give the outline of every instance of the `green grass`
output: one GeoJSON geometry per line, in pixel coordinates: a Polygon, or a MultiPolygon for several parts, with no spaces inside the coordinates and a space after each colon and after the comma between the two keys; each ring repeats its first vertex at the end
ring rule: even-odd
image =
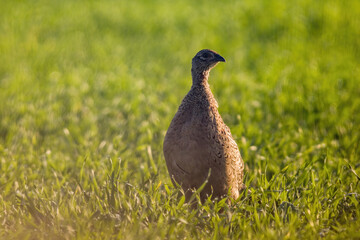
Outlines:
{"type": "Polygon", "coordinates": [[[292,239],[296,238],[311,239],[359,239],[360,213],[360,49],[360,2],[356,0],[300,1],[183,1],[171,2],[159,0],[155,1],[7,1],[1,0],[0,16],[0,239],[292,239]],[[210,83],[219,104],[219,110],[237,142],[246,164],[246,191],[230,207],[224,201],[210,202],[191,210],[169,179],[162,151],[162,143],[166,130],[182,99],[191,86],[190,63],[196,52],[204,48],[214,49],[226,58],[227,62],[216,67],[211,74],[210,83]]]}

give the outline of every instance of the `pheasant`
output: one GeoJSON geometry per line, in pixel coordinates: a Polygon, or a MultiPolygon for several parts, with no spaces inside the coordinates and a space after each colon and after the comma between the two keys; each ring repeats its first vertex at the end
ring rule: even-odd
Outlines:
{"type": "Polygon", "coordinates": [[[163,147],[163,151],[167,167],[173,184],[177,183],[181,186],[185,193],[186,201],[190,201],[193,191],[199,189],[207,180],[206,184],[200,193],[200,198],[202,202],[210,195],[212,199],[223,197],[229,193],[229,196],[235,199],[239,197],[239,192],[243,187],[243,176],[244,164],[237,145],[232,136],[230,130],[224,122],[218,111],[218,104],[211,91],[208,83],[209,73],[212,68],[216,66],[218,62],[225,62],[224,58],[214,51],[205,49],[198,52],[192,60],[192,86],[190,90],[183,100],[169,127],[164,140],[163,147]]]}

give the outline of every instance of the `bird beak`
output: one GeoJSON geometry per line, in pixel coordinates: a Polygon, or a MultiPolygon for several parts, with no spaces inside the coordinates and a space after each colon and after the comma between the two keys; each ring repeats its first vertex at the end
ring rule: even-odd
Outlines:
{"type": "Polygon", "coordinates": [[[215,59],[217,62],[226,62],[224,58],[218,54],[216,54],[215,59]]]}

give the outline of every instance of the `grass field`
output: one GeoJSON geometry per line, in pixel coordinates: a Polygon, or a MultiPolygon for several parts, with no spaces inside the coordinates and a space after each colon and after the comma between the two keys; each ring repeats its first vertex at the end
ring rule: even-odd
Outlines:
{"type": "Polygon", "coordinates": [[[145,1],[44,1],[0,1],[0,239],[296,239],[360,239],[360,2],[356,0],[290,1],[261,0],[257,1],[145,1]],[[192,57],[202,48],[210,48],[224,56],[227,62],[216,67],[211,73],[210,84],[219,104],[219,110],[238,144],[246,165],[245,183],[248,189],[230,206],[224,201],[208,202],[191,211],[178,190],[171,184],[162,152],[162,143],[167,128],[181,101],[191,86],[190,66],[192,57]]]}

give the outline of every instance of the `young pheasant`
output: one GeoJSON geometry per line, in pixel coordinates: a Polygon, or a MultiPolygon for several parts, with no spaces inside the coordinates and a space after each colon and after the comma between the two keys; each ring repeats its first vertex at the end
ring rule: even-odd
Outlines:
{"type": "Polygon", "coordinates": [[[211,194],[213,198],[225,196],[229,192],[231,197],[235,199],[239,197],[239,192],[242,188],[244,165],[237,144],[233,139],[230,131],[223,121],[218,111],[218,105],[210,89],[208,82],[209,73],[212,68],[216,66],[218,62],[225,62],[224,58],[212,50],[204,49],[197,53],[192,60],[192,86],[190,90],[183,100],[169,127],[164,140],[163,149],[168,170],[173,183],[177,182],[183,188],[187,202],[190,198],[193,191],[197,189],[207,180],[209,180],[200,194],[202,202],[211,194]]]}

